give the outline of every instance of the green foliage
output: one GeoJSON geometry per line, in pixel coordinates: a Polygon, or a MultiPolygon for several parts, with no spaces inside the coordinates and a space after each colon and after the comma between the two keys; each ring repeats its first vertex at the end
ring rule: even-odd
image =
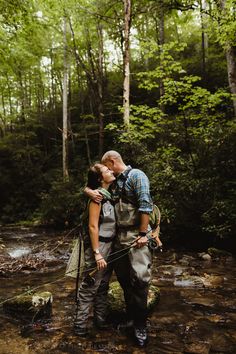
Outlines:
{"type": "Polygon", "coordinates": [[[222,0],[221,2],[213,1],[214,5],[212,9],[212,16],[213,20],[210,27],[211,31],[213,30],[217,40],[223,47],[227,47],[229,44],[235,46],[236,21],[235,8],[235,0],[222,0]]]}
{"type": "MultiPolygon", "coordinates": [[[[184,73],[180,63],[174,64],[174,49],[177,45],[164,46],[162,53],[162,62],[166,64],[139,74],[140,87],[149,91],[158,90],[161,78],[164,85],[164,93],[153,106],[144,105],[132,106],[131,124],[127,130],[114,124],[108,129],[118,129],[119,133],[120,148],[125,156],[128,155],[125,146],[137,152],[133,158],[133,164],[138,166],[145,170],[150,178],[154,200],[161,209],[165,232],[173,239],[186,239],[186,235],[192,234],[201,241],[201,235],[213,240],[220,238],[232,238],[235,232],[235,194],[233,190],[233,176],[225,171],[222,174],[222,165],[230,165],[235,172],[236,147],[233,138],[235,134],[235,125],[227,121],[228,119],[224,111],[229,101],[229,94],[222,89],[213,93],[202,87],[196,85],[199,78],[184,73]]],[[[159,47],[152,44],[148,56],[151,58],[161,52],[159,47]]]]}
{"type": "Polygon", "coordinates": [[[37,163],[38,160],[42,159],[42,155],[38,145],[37,145],[35,133],[25,132],[23,133],[14,134],[14,139],[12,139],[12,135],[10,134],[0,141],[0,178],[1,182],[0,187],[1,200],[0,204],[1,218],[2,222],[7,223],[30,218],[34,209],[36,208],[39,202],[40,198],[39,194],[44,185],[45,180],[41,168],[37,163]]]}
{"type": "Polygon", "coordinates": [[[123,3],[100,0],[66,0],[8,1],[0,0],[0,171],[0,203],[1,223],[16,222],[36,218],[47,224],[63,226],[77,222],[83,202],[80,190],[90,161],[98,159],[98,136],[102,137],[104,123],[105,129],[104,140],[106,149],[117,148],[126,158],[126,162],[144,169],[150,178],[154,199],[162,211],[163,233],[183,242],[185,236],[194,235],[194,239],[205,237],[212,239],[233,239],[235,232],[235,196],[233,179],[235,168],[235,127],[231,120],[231,101],[228,93],[227,68],[224,52],[228,45],[235,46],[235,0],[209,1],[201,12],[200,3],[189,0],[177,2],[170,1],[136,0],[132,1],[131,58],[131,115],[128,129],[122,125],[122,108],[123,56],[123,3]],[[69,24],[66,53],[69,66],[69,152],[70,182],[61,182],[63,60],[64,42],[62,20],[65,15],[69,24]],[[165,44],[159,46],[162,22],[164,24],[165,44]],[[203,71],[203,46],[202,39],[204,29],[206,66],[203,71]],[[103,106],[100,117],[104,117],[104,122],[99,121],[99,105],[103,106]]]}
{"type": "Polygon", "coordinates": [[[49,225],[56,227],[60,227],[71,226],[78,222],[83,209],[83,195],[82,190],[79,189],[75,182],[72,181],[68,182],[56,181],[52,183],[49,192],[41,194],[41,203],[39,211],[38,211],[42,221],[44,224],[49,225]]]}

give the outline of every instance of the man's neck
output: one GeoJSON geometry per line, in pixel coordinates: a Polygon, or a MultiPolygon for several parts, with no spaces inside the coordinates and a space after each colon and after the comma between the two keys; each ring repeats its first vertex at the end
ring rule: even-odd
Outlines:
{"type": "Polygon", "coordinates": [[[122,164],[119,169],[117,176],[124,172],[126,170],[128,166],[127,166],[124,164],[122,164]]]}

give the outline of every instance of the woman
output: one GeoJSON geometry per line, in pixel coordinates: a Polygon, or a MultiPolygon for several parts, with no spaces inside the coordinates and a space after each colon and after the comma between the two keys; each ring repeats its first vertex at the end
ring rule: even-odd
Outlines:
{"type": "Polygon", "coordinates": [[[107,268],[107,259],[111,251],[112,241],[115,236],[116,226],[114,208],[111,202],[111,196],[108,190],[109,187],[115,179],[113,173],[104,165],[98,163],[90,168],[88,175],[88,186],[92,189],[98,189],[103,196],[103,201],[99,204],[91,200],[89,202],[89,214],[88,227],[89,241],[85,247],[85,276],[79,288],[75,323],[74,324],[74,330],[77,335],[84,336],[88,333],[87,325],[91,304],[94,308],[94,322],[98,328],[106,328],[107,302],[107,293],[109,285],[110,272],[107,268]],[[91,269],[97,267],[97,271],[93,276],[94,280],[94,284],[89,283],[87,276],[91,269]]]}

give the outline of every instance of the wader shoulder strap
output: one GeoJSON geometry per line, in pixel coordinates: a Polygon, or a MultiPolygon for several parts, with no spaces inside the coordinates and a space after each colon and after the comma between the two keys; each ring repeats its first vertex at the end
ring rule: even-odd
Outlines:
{"type": "Polygon", "coordinates": [[[130,171],[131,173],[132,168],[129,168],[126,172],[122,179],[123,179],[123,182],[122,187],[123,188],[119,189],[119,199],[120,203],[121,201],[135,205],[137,205],[137,203],[132,199],[128,198],[128,196],[126,194],[125,185],[128,178],[130,171]]]}

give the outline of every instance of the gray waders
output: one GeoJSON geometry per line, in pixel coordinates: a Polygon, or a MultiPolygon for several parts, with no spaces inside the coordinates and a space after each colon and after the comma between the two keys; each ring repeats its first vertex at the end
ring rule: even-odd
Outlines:
{"type": "Polygon", "coordinates": [[[130,203],[125,203],[120,200],[115,206],[115,210],[117,219],[118,232],[114,247],[114,251],[120,250],[124,249],[124,256],[114,262],[114,268],[119,282],[123,288],[126,305],[126,309],[128,320],[133,320],[135,326],[146,326],[147,312],[147,300],[150,278],[151,280],[151,271],[152,255],[147,245],[139,249],[135,248],[131,248],[128,254],[126,248],[138,237],[139,229],[137,224],[140,220],[140,216],[136,206],[130,203]]]}
{"type": "MultiPolygon", "coordinates": [[[[87,283],[85,279],[90,272],[92,268],[96,267],[96,262],[94,262],[94,255],[91,246],[85,250],[85,267],[90,270],[85,270],[84,277],[81,283],[78,291],[77,302],[75,325],[82,328],[86,328],[89,315],[91,307],[93,304],[94,320],[102,322],[106,320],[107,314],[107,295],[111,273],[109,268],[102,270],[97,271],[93,276],[94,280],[94,284],[92,285],[87,283]]],[[[111,252],[112,242],[104,243],[106,242],[100,242],[99,248],[100,252],[106,260],[110,253],[111,252]]]]}
{"type": "MultiPolygon", "coordinates": [[[[87,243],[87,248],[85,245],[85,270],[83,275],[83,279],[78,290],[77,299],[77,307],[74,325],[81,328],[86,328],[91,307],[93,304],[94,316],[94,320],[97,322],[105,322],[107,315],[107,294],[109,286],[109,281],[111,276],[112,270],[109,266],[102,270],[96,271],[93,276],[94,280],[94,284],[88,284],[85,277],[90,273],[92,269],[97,267],[91,245],[87,243]]],[[[106,201],[102,206],[102,222],[99,227],[99,250],[103,258],[107,261],[111,251],[116,228],[114,208],[110,202],[111,201],[106,201]]],[[[87,239],[89,239],[88,235],[87,239]]]]}

